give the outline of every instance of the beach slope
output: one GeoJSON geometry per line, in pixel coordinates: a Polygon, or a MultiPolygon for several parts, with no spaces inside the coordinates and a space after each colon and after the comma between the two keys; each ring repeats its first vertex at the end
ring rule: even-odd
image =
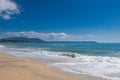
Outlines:
{"type": "Polygon", "coordinates": [[[0,53],[0,80],[81,80],[77,78],[66,74],[59,73],[55,71],[51,70],[47,67],[47,65],[31,60],[19,58],[14,57],[6,55],[1,52],[0,53]]]}

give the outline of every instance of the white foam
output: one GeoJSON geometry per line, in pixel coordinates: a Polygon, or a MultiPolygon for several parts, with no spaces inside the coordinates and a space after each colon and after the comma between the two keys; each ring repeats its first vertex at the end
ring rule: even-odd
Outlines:
{"type": "Polygon", "coordinates": [[[0,45],[0,48],[4,48],[5,46],[4,45],[0,45]]]}
{"type": "Polygon", "coordinates": [[[0,50],[2,51],[7,48],[3,45],[0,45],[0,50]]]}
{"type": "MultiPolygon", "coordinates": [[[[6,50],[7,54],[10,54],[18,57],[22,57],[35,58],[43,57],[46,58],[53,58],[54,57],[55,58],[60,57],[58,54],[61,52],[57,52],[57,55],[56,53],[56,52],[47,51],[44,50],[40,48],[36,49],[28,48],[9,48],[9,50],[6,50]]],[[[64,56],[61,56],[61,58],[62,57],[64,56]]]]}
{"type": "Polygon", "coordinates": [[[74,62],[70,63],[72,62],[62,63],[53,63],[52,66],[55,66],[60,68],[61,69],[65,70],[69,72],[80,74],[82,73],[83,74],[87,74],[89,75],[102,77],[107,78],[114,80],[120,80],[120,60],[119,58],[111,57],[103,57],[89,56],[85,56],[81,55],[77,60],[79,60],[74,62]]]}

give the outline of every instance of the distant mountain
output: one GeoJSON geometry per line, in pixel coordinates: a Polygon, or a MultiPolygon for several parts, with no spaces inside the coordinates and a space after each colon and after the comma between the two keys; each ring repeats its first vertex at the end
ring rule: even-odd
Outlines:
{"type": "Polygon", "coordinates": [[[93,41],[51,41],[51,43],[97,43],[99,42],[93,41]]]}
{"type": "Polygon", "coordinates": [[[95,41],[45,41],[41,39],[37,38],[33,38],[19,37],[10,37],[8,38],[0,39],[0,42],[27,42],[40,43],[47,43],[45,42],[50,43],[99,43],[95,41]]]}
{"type": "Polygon", "coordinates": [[[38,43],[47,42],[43,40],[38,38],[31,38],[19,37],[12,37],[8,38],[0,39],[0,42],[34,42],[38,43]]]}

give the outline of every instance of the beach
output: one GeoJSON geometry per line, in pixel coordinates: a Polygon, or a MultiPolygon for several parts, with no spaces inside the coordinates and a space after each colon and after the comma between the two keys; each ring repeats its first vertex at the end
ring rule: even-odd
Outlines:
{"type": "MultiPolygon", "coordinates": [[[[33,77],[29,79],[29,80],[33,80],[32,78],[34,78],[37,80],[119,80],[119,73],[120,59],[113,53],[110,54],[109,50],[105,50],[109,52],[105,53],[108,55],[106,57],[104,52],[104,47],[108,48],[108,45],[110,45],[109,48],[111,48],[115,47],[115,49],[111,51],[116,51],[117,48],[119,48],[119,46],[115,44],[92,44],[95,47],[91,48],[90,46],[91,44],[84,44],[84,45],[84,49],[80,48],[79,46],[83,45],[83,44],[79,43],[38,43],[40,44],[32,43],[22,43],[24,44],[18,43],[7,43],[5,44],[1,44],[0,47],[0,57],[0,68],[1,74],[0,76],[5,78],[9,78],[9,77],[6,77],[7,75],[11,77],[10,78],[15,78],[14,77],[15,75],[18,79],[18,76],[22,80],[21,78],[28,78],[26,80],[30,77],[33,77]],[[84,53],[80,51],[80,53],[79,54],[78,50],[86,51],[85,52],[90,49],[95,52],[90,52],[88,54],[84,53]],[[96,49],[96,45],[99,48],[103,48],[103,49],[99,50],[96,49]],[[72,55],[76,55],[75,56],[73,59],[72,55]],[[76,51],[77,52],[72,52],[72,50],[76,51]],[[99,51],[102,54],[98,54],[99,51]],[[66,48],[61,48],[64,46],[66,48]],[[4,75],[6,76],[4,77],[3,75],[4,75]]],[[[5,80],[7,79],[3,79],[1,80],[5,80]]]]}
{"type": "Polygon", "coordinates": [[[5,54],[2,52],[0,52],[0,80],[82,80],[76,77],[72,77],[74,76],[69,75],[54,71],[48,68],[47,65],[44,64],[39,62],[27,59],[13,57],[5,54]]]}

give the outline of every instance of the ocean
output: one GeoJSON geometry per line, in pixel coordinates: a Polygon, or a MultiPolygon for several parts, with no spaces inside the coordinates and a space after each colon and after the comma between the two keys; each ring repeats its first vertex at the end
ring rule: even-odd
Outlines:
{"type": "Polygon", "coordinates": [[[77,43],[79,42],[75,43],[75,42],[73,43],[0,43],[0,51],[3,51],[8,54],[11,55],[19,57],[29,58],[39,60],[43,60],[43,62],[45,62],[50,66],[55,67],[63,71],[68,72],[79,75],[80,74],[86,74],[92,76],[96,76],[108,79],[115,80],[120,80],[120,44],[118,43],[77,43]]]}

